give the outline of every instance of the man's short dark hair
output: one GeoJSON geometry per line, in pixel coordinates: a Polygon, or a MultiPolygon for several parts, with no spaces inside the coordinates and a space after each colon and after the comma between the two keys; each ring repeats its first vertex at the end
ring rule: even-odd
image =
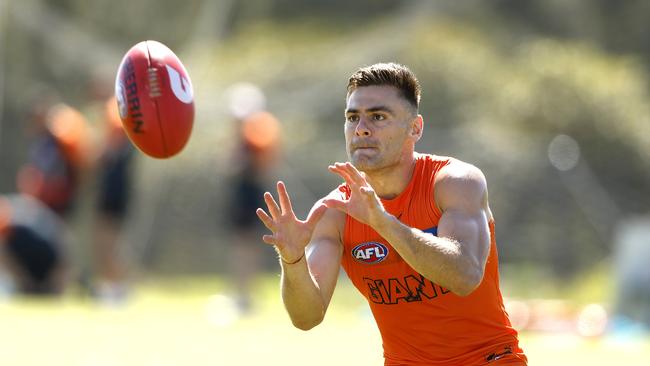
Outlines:
{"type": "Polygon", "coordinates": [[[399,90],[402,95],[417,111],[419,106],[421,88],[415,74],[407,67],[403,65],[395,63],[378,63],[373,65],[361,68],[354,73],[350,78],[348,82],[347,89],[348,96],[358,88],[368,86],[392,86],[399,90]]]}

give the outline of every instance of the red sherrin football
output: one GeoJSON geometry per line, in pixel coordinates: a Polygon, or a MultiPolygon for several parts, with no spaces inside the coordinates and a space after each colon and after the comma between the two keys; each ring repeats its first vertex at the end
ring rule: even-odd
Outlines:
{"type": "Polygon", "coordinates": [[[166,46],[156,41],[149,40],[138,43],[127,52],[118,69],[115,90],[120,115],[125,131],[133,143],[147,155],[157,158],[168,158],[180,152],[186,144],[192,131],[194,112],[194,100],[191,82],[188,74],[178,57],[166,46]]]}

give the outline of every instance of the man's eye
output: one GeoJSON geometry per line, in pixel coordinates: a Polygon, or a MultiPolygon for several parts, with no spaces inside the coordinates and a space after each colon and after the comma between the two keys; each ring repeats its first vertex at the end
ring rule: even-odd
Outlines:
{"type": "Polygon", "coordinates": [[[375,114],[372,116],[373,120],[378,121],[380,121],[385,120],[385,116],[381,114],[375,114]]]}
{"type": "Polygon", "coordinates": [[[359,116],[357,115],[351,115],[347,116],[347,121],[350,122],[358,122],[359,118],[359,116]]]}

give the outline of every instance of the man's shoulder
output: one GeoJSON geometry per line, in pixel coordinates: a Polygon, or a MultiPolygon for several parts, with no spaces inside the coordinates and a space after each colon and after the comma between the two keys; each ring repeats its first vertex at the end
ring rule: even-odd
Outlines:
{"type": "Polygon", "coordinates": [[[453,157],[436,157],[437,160],[443,160],[447,163],[440,168],[438,178],[455,180],[458,179],[466,180],[468,179],[472,180],[476,179],[483,180],[485,179],[483,173],[479,168],[472,164],[453,157]]]}
{"type": "Polygon", "coordinates": [[[436,165],[435,173],[436,177],[436,181],[441,180],[454,180],[459,179],[463,180],[472,179],[484,180],[484,176],[482,172],[479,168],[472,164],[450,156],[444,156],[422,153],[416,153],[416,160],[425,164],[432,164],[436,165]]]}
{"type": "Polygon", "coordinates": [[[474,165],[455,158],[449,158],[448,164],[441,168],[435,178],[434,184],[436,200],[442,209],[446,204],[444,203],[458,200],[465,201],[467,200],[472,201],[477,200],[481,202],[487,191],[487,184],[486,179],[482,171],[474,165]]]}
{"type": "Polygon", "coordinates": [[[446,164],[446,163],[455,158],[448,156],[443,156],[426,153],[415,152],[415,157],[416,161],[421,161],[431,163],[441,163],[446,164]]]}

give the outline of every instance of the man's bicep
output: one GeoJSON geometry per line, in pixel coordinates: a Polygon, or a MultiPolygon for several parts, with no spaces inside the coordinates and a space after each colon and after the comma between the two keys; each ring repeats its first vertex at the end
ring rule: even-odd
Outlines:
{"type": "Polygon", "coordinates": [[[443,238],[447,238],[457,242],[461,245],[461,249],[463,253],[470,252],[480,257],[486,256],[485,250],[489,245],[489,228],[487,220],[487,216],[484,210],[479,210],[472,214],[451,208],[443,212],[438,225],[437,236],[443,238]]]}
{"type": "Polygon", "coordinates": [[[478,264],[483,266],[489,252],[489,211],[487,203],[487,188],[484,176],[477,168],[467,165],[462,165],[457,169],[451,171],[436,183],[436,199],[440,201],[442,214],[438,227],[438,236],[456,241],[460,244],[463,255],[469,255],[476,259],[478,264]]]}

